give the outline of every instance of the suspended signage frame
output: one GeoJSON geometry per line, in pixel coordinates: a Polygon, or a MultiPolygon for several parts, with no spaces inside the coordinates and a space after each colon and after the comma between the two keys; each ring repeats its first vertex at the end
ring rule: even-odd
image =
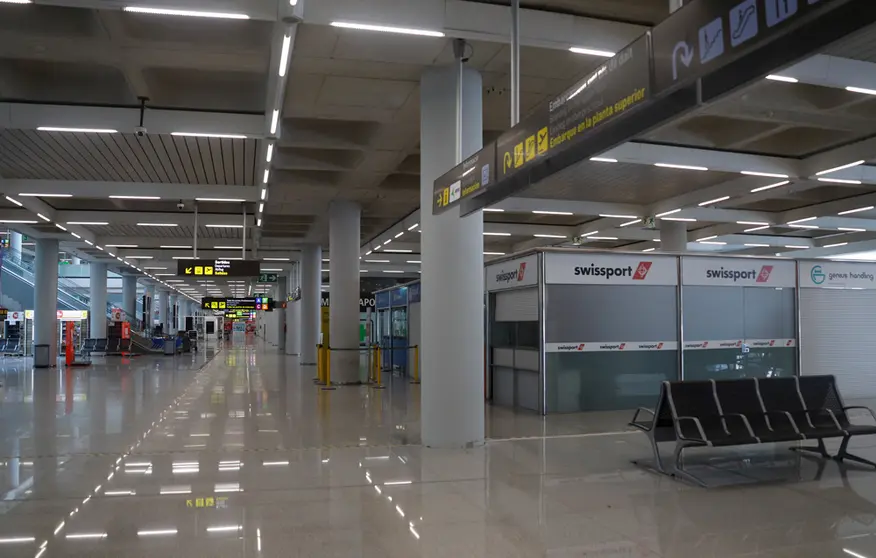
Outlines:
{"type": "Polygon", "coordinates": [[[211,260],[199,259],[177,260],[177,276],[200,277],[260,277],[260,262],[257,260],[242,260],[220,259],[211,260]]]}

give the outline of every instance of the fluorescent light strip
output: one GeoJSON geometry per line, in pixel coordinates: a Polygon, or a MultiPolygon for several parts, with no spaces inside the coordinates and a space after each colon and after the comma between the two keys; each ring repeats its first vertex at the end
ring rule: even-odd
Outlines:
{"type": "Polygon", "coordinates": [[[750,232],[768,229],[771,226],[767,225],[766,226],[762,226],[746,229],[742,232],[750,232]]]}
{"type": "Polygon", "coordinates": [[[262,202],[259,203],[258,212],[260,214],[264,212],[264,203],[262,202]]]}
{"type": "Polygon", "coordinates": [[[777,178],[789,178],[789,175],[784,174],[764,172],[754,171],[741,171],[741,174],[745,175],[754,176],[766,177],[777,178]]]}
{"type": "Polygon", "coordinates": [[[114,129],[101,129],[79,128],[51,127],[38,127],[37,130],[39,131],[58,132],[81,133],[103,133],[107,134],[118,133],[118,131],[114,129]]]}
{"type": "Polygon", "coordinates": [[[767,80],[783,82],[790,83],[798,83],[799,80],[795,78],[786,76],[776,75],[771,74],[766,76],[767,80]]]}
{"type": "Polygon", "coordinates": [[[267,148],[266,158],[266,162],[270,163],[272,159],[274,148],[274,144],[270,143],[267,148]]]}
{"type": "Polygon", "coordinates": [[[710,170],[706,167],[690,165],[686,165],[667,163],[655,163],[654,166],[663,168],[667,168],[684,170],[705,171],[710,170]]]}
{"type": "Polygon", "coordinates": [[[552,211],[542,210],[533,210],[532,213],[535,214],[550,215],[571,216],[575,214],[572,212],[552,211]]]}
{"type": "Polygon", "coordinates": [[[279,110],[277,109],[278,110],[273,110],[272,114],[272,118],[270,130],[271,134],[275,134],[276,133],[279,117],[279,110]]]}
{"type": "Polygon", "coordinates": [[[407,228],[409,229],[406,230],[411,231],[417,228],[418,224],[419,223],[415,223],[415,224],[407,228]]]}
{"type": "Polygon", "coordinates": [[[812,216],[814,217],[809,217],[801,219],[793,220],[786,223],[788,224],[794,224],[801,223],[814,220],[818,218],[817,216],[812,216]]]}
{"type": "Polygon", "coordinates": [[[69,225],[92,226],[106,226],[110,224],[107,222],[86,222],[88,221],[79,222],[73,221],[75,222],[68,222],[65,224],[69,225]]]}
{"type": "Polygon", "coordinates": [[[160,200],[161,198],[157,196],[149,196],[127,195],[110,195],[109,198],[112,199],[117,199],[140,200],[160,200]]]}
{"type": "Polygon", "coordinates": [[[637,216],[633,215],[608,214],[599,214],[599,217],[607,218],[630,219],[638,219],[637,216]]]}
{"type": "Polygon", "coordinates": [[[72,194],[66,194],[44,193],[19,193],[18,195],[21,197],[34,197],[57,198],[68,198],[73,197],[72,194]]]}
{"type": "Polygon", "coordinates": [[[717,238],[717,235],[711,235],[713,236],[709,236],[697,239],[697,242],[700,242],[710,240],[717,238]]]}
{"type": "Polygon", "coordinates": [[[383,273],[395,273],[399,274],[404,272],[403,271],[399,270],[382,270],[383,273]]]}
{"type": "Polygon", "coordinates": [[[585,47],[570,47],[568,51],[578,54],[590,55],[595,56],[601,57],[608,58],[615,56],[614,52],[604,50],[587,48],[585,47]]]}
{"type": "Polygon", "coordinates": [[[208,133],[186,132],[171,132],[171,136],[186,137],[213,138],[224,139],[245,139],[248,137],[246,135],[238,134],[224,134],[208,133]]]}
{"type": "Polygon", "coordinates": [[[735,223],[742,225],[766,226],[770,224],[765,222],[743,221],[738,221],[735,223]]]}
{"type": "Polygon", "coordinates": [[[496,208],[485,208],[481,211],[486,212],[493,212],[498,213],[505,212],[505,210],[504,209],[496,208]]]}
{"type": "Polygon", "coordinates": [[[65,539],[102,539],[106,537],[108,533],[70,533],[66,535],[65,539]]]}
{"type": "Polygon", "coordinates": [[[844,184],[861,185],[863,181],[851,179],[846,179],[828,178],[820,177],[816,180],[823,182],[844,184]]]}
{"type": "Polygon", "coordinates": [[[744,246],[749,247],[767,247],[771,246],[769,244],[751,243],[745,243],[744,246]]]}
{"type": "Polygon", "coordinates": [[[17,200],[9,196],[5,196],[6,199],[11,202],[20,207],[23,207],[23,204],[17,200]]]}
{"type": "Polygon", "coordinates": [[[137,223],[137,226],[148,227],[176,227],[180,226],[178,224],[168,223],[137,223]]]}
{"type": "Polygon", "coordinates": [[[24,543],[35,542],[35,537],[9,537],[7,538],[0,538],[0,544],[9,544],[24,543]]]}
{"type": "Polygon", "coordinates": [[[483,232],[484,237],[485,236],[511,236],[511,233],[499,232],[483,232]]]}
{"type": "Polygon", "coordinates": [[[810,246],[792,245],[785,245],[784,248],[791,249],[808,249],[809,247],[810,246]]]}
{"type": "Polygon", "coordinates": [[[866,160],[860,160],[854,162],[836,167],[831,168],[815,173],[816,176],[820,176],[841,170],[858,166],[863,164],[866,160]]]}
{"type": "Polygon", "coordinates": [[[207,527],[206,530],[208,532],[222,532],[239,531],[242,527],[239,525],[228,525],[226,526],[217,526],[207,527]]]}
{"type": "Polygon", "coordinates": [[[789,179],[784,181],[779,182],[772,184],[752,189],[750,192],[755,193],[767,190],[785,185],[790,183],[789,179]]]}
{"type": "Polygon", "coordinates": [[[384,249],[383,251],[387,253],[412,253],[412,250],[408,249],[384,249]]]}
{"type": "Polygon", "coordinates": [[[138,248],[139,246],[135,244],[107,244],[104,246],[115,248],[138,248]]]}
{"type": "Polygon", "coordinates": [[[403,236],[404,232],[399,232],[398,234],[394,235],[395,240],[396,239],[402,236],[403,236]]]}
{"type": "Polygon", "coordinates": [[[828,248],[839,247],[844,246],[848,244],[848,242],[841,242],[843,243],[838,243],[830,244],[822,246],[822,248],[828,248]]]}
{"type": "Polygon", "coordinates": [[[537,238],[543,238],[560,239],[564,239],[568,237],[564,235],[542,234],[534,234],[533,236],[537,238]]]}
{"type": "Polygon", "coordinates": [[[267,467],[274,466],[287,466],[291,463],[288,461],[266,461],[268,462],[263,462],[262,465],[267,467]]]}
{"type": "Polygon", "coordinates": [[[435,37],[443,37],[446,35],[442,32],[415,28],[406,28],[390,26],[373,25],[369,24],[338,21],[333,21],[330,25],[334,27],[361,30],[422,36],[435,37]]]}
{"type": "Polygon", "coordinates": [[[796,228],[811,229],[817,229],[820,227],[812,225],[791,224],[787,224],[788,227],[796,228]]]}
{"type": "Polygon", "coordinates": [[[613,163],[617,163],[618,161],[619,160],[613,158],[597,157],[593,157],[589,160],[594,162],[613,163]]]}
{"type": "MultiPolygon", "coordinates": [[[[190,249],[193,247],[190,245],[161,245],[160,248],[165,249],[190,249]]],[[[167,269],[165,268],[145,268],[148,269],[167,269]]]]}
{"type": "Polygon", "coordinates": [[[617,237],[603,236],[589,236],[588,239],[591,240],[618,240],[618,238],[617,237]]]}
{"type": "Polygon", "coordinates": [[[484,252],[483,254],[487,256],[501,256],[506,254],[503,252],[484,252]]]}
{"type": "Polygon", "coordinates": [[[161,536],[176,535],[179,531],[175,528],[168,529],[152,530],[148,530],[138,531],[137,534],[139,536],[161,536]]]}
{"type": "Polygon", "coordinates": [[[727,243],[728,242],[718,241],[701,241],[698,243],[702,244],[715,245],[726,245],[727,243]]]}
{"type": "Polygon", "coordinates": [[[262,260],[267,261],[290,261],[290,258],[274,257],[263,257],[262,260]]]}
{"type": "Polygon", "coordinates": [[[230,198],[195,198],[196,201],[207,202],[220,202],[239,203],[243,203],[247,200],[242,199],[230,198]]]}
{"type": "Polygon", "coordinates": [[[847,232],[866,232],[866,229],[858,228],[838,227],[837,230],[847,232]]]}
{"type": "Polygon", "coordinates": [[[862,207],[854,209],[843,211],[838,213],[838,215],[846,215],[860,212],[869,211],[874,209],[874,206],[864,206],[866,207],[862,207]]]}
{"type": "Polygon", "coordinates": [[[266,184],[268,183],[270,174],[270,169],[266,169],[264,172],[263,178],[263,182],[266,184]]]}
{"type": "Polygon", "coordinates": [[[701,207],[724,201],[730,199],[730,196],[724,196],[722,197],[702,202],[697,205],[701,207]]]}
{"type": "Polygon", "coordinates": [[[281,55],[280,59],[278,72],[280,77],[284,77],[286,75],[288,63],[289,54],[291,43],[291,36],[287,34],[284,37],[281,50],[281,55]]]}
{"type": "Polygon", "coordinates": [[[651,252],[656,250],[656,248],[650,248],[642,250],[642,252],[651,252]]]}
{"type": "Polygon", "coordinates": [[[658,214],[654,217],[660,218],[669,215],[677,213],[682,211],[680,208],[661,213],[658,214]]]}
{"type": "Polygon", "coordinates": [[[55,226],[59,229],[63,231],[67,232],[67,229],[63,226],[59,224],[56,223],[55,226]]]}
{"type": "Polygon", "coordinates": [[[876,90],[872,89],[857,87],[851,86],[847,86],[845,89],[848,91],[858,93],[869,95],[876,95],[876,90]]]}
{"type": "Polygon", "coordinates": [[[698,220],[694,218],[672,217],[664,217],[660,219],[663,220],[673,221],[686,222],[695,222],[698,220]]]}
{"type": "Polygon", "coordinates": [[[167,15],[189,17],[247,20],[251,18],[247,14],[237,13],[213,12],[188,10],[157,8],[130,6],[125,6],[124,11],[132,13],[138,13],[154,15],[167,15]]]}
{"type": "Polygon", "coordinates": [[[640,219],[636,219],[620,224],[619,227],[625,227],[639,223],[643,220],[640,219]]]}

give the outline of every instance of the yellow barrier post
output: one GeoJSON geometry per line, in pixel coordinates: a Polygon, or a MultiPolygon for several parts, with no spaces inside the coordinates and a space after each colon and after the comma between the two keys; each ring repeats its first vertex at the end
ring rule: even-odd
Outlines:
{"type": "Polygon", "coordinates": [[[381,382],[382,374],[381,351],[380,347],[377,345],[376,352],[377,350],[376,367],[376,384],[372,386],[376,389],[384,389],[385,387],[381,382]]]}
{"type": "Polygon", "coordinates": [[[337,387],[332,386],[331,381],[330,369],[331,355],[331,350],[330,346],[325,348],[325,386],[320,389],[325,390],[335,390],[337,387]]]}
{"type": "Polygon", "coordinates": [[[414,350],[413,374],[413,378],[410,383],[413,384],[420,384],[419,373],[419,347],[420,346],[416,345],[411,348],[414,350]]]}
{"type": "Polygon", "coordinates": [[[321,344],[317,344],[316,349],[317,347],[317,377],[313,378],[313,382],[317,384],[322,383],[322,368],[323,364],[322,359],[323,359],[322,346],[321,344]]]}

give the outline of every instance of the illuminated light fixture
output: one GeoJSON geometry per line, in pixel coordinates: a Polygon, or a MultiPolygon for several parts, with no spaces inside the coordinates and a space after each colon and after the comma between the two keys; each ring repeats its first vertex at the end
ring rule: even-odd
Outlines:
{"type": "Polygon", "coordinates": [[[504,209],[496,208],[485,208],[481,211],[486,212],[493,212],[497,213],[501,212],[505,212],[505,210],[504,209]]]}
{"type": "Polygon", "coordinates": [[[718,241],[701,241],[698,243],[702,244],[715,245],[726,245],[727,243],[728,242],[718,241]]]}
{"type": "Polygon", "coordinates": [[[221,202],[238,203],[242,203],[247,201],[243,199],[231,198],[195,198],[196,201],[207,202],[221,202]]]}
{"type": "Polygon", "coordinates": [[[63,226],[59,224],[55,224],[56,227],[61,230],[67,232],[67,229],[63,226]]]}
{"type": "Polygon", "coordinates": [[[126,258],[134,260],[147,259],[154,259],[153,256],[141,255],[130,255],[126,256],[126,258]]]}
{"type": "Polygon", "coordinates": [[[738,221],[735,223],[742,225],[766,226],[770,224],[765,222],[743,221],[738,221]]]}
{"type": "Polygon", "coordinates": [[[274,257],[266,257],[262,258],[265,261],[290,261],[290,258],[274,257]]]}
{"type": "Polygon", "coordinates": [[[816,180],[823,182],[833,183],[846,184],[861,185],[863,181],[851,179],[844,179],[828,178],[820,177],[816,180]]]}
{"type": "Polygon", "coordinates": [[[53,127],[39,127],[36,129],[40,131],[57,132],[82,133],[103,133],[107,134],[118,133],[118,131],[114,129],[101,129],[79,128],[53,127]]]}
{"type": "Polygon", "coordinates": [[[591,237],[587,237],[591,240],[618,240],[618,238],[617,237],[603,236],[589,236],[591,237]]]}
{"type": "Polygon", "coordinates": [[[619,227],[624,227],[636,224],[641,222],[641,219],[636,219],[620,224],[619,227]]]}
{"type": "Polygon", "coordinates": [[[629,219],[638,219],[636,216],[632,215],[609,214],[599,214],[599,217],[608,218],[629,219]]]}
{"type": "Polygon", "coordinates": [[[102,539],[107,537],[107,533],[70,533],[66,535],[66,539],[102,539]]]}
{"type": "Polygon", "coordinates": [[[276,133],[279,117],[279,109],[275,110],[273,110],[272,114],[272,118],[270,130],[271,134],[275,134],[276,133]]]}
{"type": "Polygon", "coordinates": [[[212,248],[217,249],[225,249],[236,250],[240,250],[244,247],[240,246],[215,246],[212,248]]]}
{"type": "Polygon", "coordinates": [[[23,204],[17,200],[9,196],[5,196],[6,199],[11,202],[15,204],[20,207],[23,207],[23,204]]]}
{"type": "Polygon", "coordinates": [[[15,220],[1,219],[0,223],[7,224],[37,224],[38,222],[39,221],[29,220],[15,220]]]}
{"type": "Polygon", "coordinates": [[[267,148],[266,158],[266,162],[270,163],[272,159],[274,148],[274,144],[270,143],[267,148]]]}
{"type": "Polygon", "coordinates": [[[226,525],[224,526],[217,526],[207,527],[206,530],[208,532],[222,532],[239,531],[242,527],[239,525],[226,525]]]}
{"type": "Polygon", "coordinates": [[[741,174],[745,175],[754,176],[766,177],[777,178],[789,178],[789,175],[784,174],[763,172],[755,171],[741,171],[741,174]]]}
{"type": "Polygon", "coordinates": [[[9,544],[24,543],[35,542],[35,537],[2,537],[0,540],[0,544],[9,544]]]}
{"type": "Polygon", "coordinates": [[[207,138],[230,139],[245,139],[248,137],[246,135],[236,134],[226,134],[208,133],[186,132],[172,132],[171,135],[181,137],[194,137],[207,138]]]}
{"type": "Polygon", "coordinates": [[[838,227],[838,229],[836,230],[847,232],[865,232],[866,230],[867,229],[856,228],[838,227]]]}
{"type": "MultiPolygon", "coordinates": [[[[161,245],[160,248],[165,249],[190,249],[193,247],[190,245],[161,245]]],[[[165,268],[158,268],[161,269],[167,269],[165,268]]]]}
{"type": "Polygon", "coordinates": [[[96,246],[97,249],[101,251],[104,251],[104,248],[98,245],[99,246],[96,246]]]}
{"type": "Polygon", "coordinates": [[[680,209],[676,209],[658,214],[655,217],[659,218],[662,217],[676,213],[683,211],[679,208],[680,209]]]}
{"type": "Polygon", "coordinates": [[[817,216],[813,216],[814,217],[802,218],[804,219],[793,220],[786,223],[788,224],[794,224],[801,223],[814,220],[818,218],[817,216]]]}
{"type": "Polygon", "coordinates": [[[139,246],[135,244],[106,244],[107,247],[120,248],[138,248],[139,246]]]}
{"type": "Polygon", "coordinates": [[[400,237],[403,236],[404,232],[400,232],[393,237],[396,239],[400,237]]]}
{"type": "Polygon", "coordinates": [[[435,37],[443,37],[446,35],[442,32],[415,28],[408,28],[389,26],[372,25],[368,24],[350,22],[334,21],[330,25],[334,27],[361,30],[401,34],[422,36],[435,37]]]}
{"type": "MultiPolygon", "coordinates": [[[[421,260],[407,260],[406,263],[411,264],[421,264],[421,260]]],[[[367,457],[366,459],[368,459],[367,457]]],[[[388,459],[388,456],[387,457],[388,459]]]]}
{"type": "Polygon", "coordinates": [[[287,466],[291,463],[288,461],[267,461],[262,463],[262,465],[267,467],[274,466],[287,466]]]}
{"type": "Polygon", "coordinates": [[[260,201],[258,211],[259,213],[263,213],[264,207],[264,203],[260,201]]]}
{"type": "Polygon", "coordinates": [[[92,226],[106,226],[110,224],[107,222],[93,222],[83,221],[79,222],[75,221],[73,222],[68,222],[65,224],[69,225],[92,226]]]}
{"type": "Polygon", "coordinates": [[[247,14],[236,13],[214,12],[174,9],[129,6],[125,6],[124,11],[132,13],[138,13],[156,15],[167,15],[189,17],[195,17],[244,20],[251,19],[247,14]]]}
{"type": "Polygon", "coordinates": [[[848,244],[848,242],[841,242],[843,243],[838,243],[830,244],[822,246],[822,248],[828,248],[839,247],[844,246],[848,244]]]}
{"type": "Polygon", "coordinates": [[[599,231],[593,231],[580,235],[583,237],[587,237],[598,234],[599,231]]]}
{"type": "Polygon", "coordinates": [[[609,51],[579,47],[570,47],[568,51],[578,54],[590,55],[595,56],[609,58],[613,57],[616,53],[609,51]]]}
{"type": "Polygon", "coordinates": [[[854,162],[820,171],[820,172],[815,173],[816,176],[820,176],[841,170],[858,166],[864,164],[866,160],[860,160],[854,162]]]}
{"type": "Polygon", "coordinates": [[[32,0],[0,0],[0,3],[21,4],[28,4],[32,3],[32,0]]]}
{"type": "Polygon", "coordinates": [[[418,224],[419,223],[415,223],[415,224],[407,228],[409,229],[406,230],[411,231],[417,228],[418,224]]]}
{"type": "Polygon", "coordinates": [[[392,239],[389,239],[383,243],[383,246],[390,244],[392,241],[392,239]]]}
{"type": "Polygon", "coordinates": [[[384,249],[384,252],[389,253],[412,253],[412,250],[408,249],[384,249]]]}
{"type": "Polygon", "coordinates": [[[178,224],[168,223],[137,223],[137,226],[150,227],[176,227],[180,226],[178,224]]]}
{"type": "Polygon", "coordinates": [[[766,225],[764,226],[760,226],[752,228],[746,229],[742,232],[752,232],[766,229],[770,228],[770,225],[766,225]]]}
{"type": "Polygon", "coordinates": [[[383,273],[403,273],[403,271],[399,270],[382,270],[383,273]]]}
{"type": "Polygon", "coordinates": [[[81,236],[74,232],[71,232],[71,235],[78,239],[81,239],[81,236]]]}
{"type": "Polygon", "coordinates": [[[466,176],[475,170],[475,167],[473,167],[463,172],[464,173],[460,176],[464,177],[466,176]]]}
{"type": "Polygon", "coordinates": [[[243,225],[231,224],[207,224],[206,227],[211,228],[244,228],[244,226],[243,225]]]}
{"type": "Polygon", "coordinates": [[[642,250],[642,252],[651,252],[656,250],[656,248],[652,248],[654,247],[642,250]]]}
{"type": "Polygon", "coordinates": [[[501,232],[483,232],[484,237],[485,236],[511,236],[511,233],[501,232]]]}
{"type": "Polygon", "coordinates": [[[697,242],[703,242],[701,241],[711,240],[717,238],[717,235],[713,235],[711,236],[705,237],[698,239],[697,238],[697,242]]]}
{"type": "Polygon", "coordinates": [[[575,214],[572,212],[552,211],[540,210],[533,210],[532,213],[535,214],[552,215],[571,216],[575,214]]]}
{"type": "Polygon", "coordinates": [[[686,165],[667,163],[655,163],[654,166],[666,168],[685,170],[706,171],[710,170],[706,167],[691,165],[686,165]]]}
{"type": "Polygon", "coordinates": [[[267,188],[262,188],[260,198],[263,202],[266,198],[267,188]]]}
{"type": "Polygon", "coordinates": [[[784,247],[788,249],[808,249],[809,247],[810,246],[792,245],[785,245],[784,247]]]}
{"type": "Polygon", "coordinates": [[[597,157],[592,157],[589,161],[608,163],[617,163],[618,161],[619,160],[613,158],[597,157]]]}
{"type": "Polygon", "coordinates": [[[876,90],[851,86],[848,86],[844,89],[851,92],[860,93],[870,95],[876,95],[876,90]]]}
{"type": "Polygon", "coordinates": [[[18,195],[21,197],[34,197],[57,198],[69,198],[74,196],[71,194],[66,194],[44,193],[19,193],[18,195]]]}
{"type": "Polygon", "coordinates": [[[686,222],[695,222],[698,220],[694,218],[672,217],[664,217],[660,219],[663,220],[673,221],[686,222]]]}
{"type": "Polygon", "coordinates": [[[266,169],[264,172],[263,179],[263,181],[266,185],[268,182],[270,173],[270,169],[266,169]]]}
{"type": "Polygon", "coordinates": [[[167,529],[151,530],[146,530],[138,531],[137,534],[139,536],[163,536],[176,535],[179,531],[175,528],[171,528],[167,529]]]}
{"type": "Polygon", "coordinates": [[[534,234],[533,236],[537,238],[543,238],[560,239],[564,239],[568,237],[564,235],[540,234],[534,234]]]}
{"type": "Polygon", "coordinates": [[[484,252],[483,254],[487,256],[501,256],[506,254],[503,252],[484,252]]]}
{"type": "Polygon", "coordinates": [[[367,251],[365,255],[366,255],[366,256],[371,254],[374,251],[368,250],[370,251],[367,251]]]}
{"type": "Polygon", "coordinates": [[[817,229],[820,227],[813,225],[792,224],[789,224],[786,226],[794,228],[813,229],[817,229]]]}
{"type": "Polygon", "coordinates": [[[257,227],[261,227],[261,222],[262,220],[260,216],[258,219],[257,217],[257,221],[256,225],[257,227]]]}
{"type": "Polygon", "coordinates": [[[750,192],[755,193],[771,189],[785,185],[789,184],[791,182],[788,180],[783,181],[768,185],[752,189],[750,192]]]}
{"type": "Polygon", "coordinates": [[[838,215],[846,215],[860,212],[869,211],[874,209],[874,206],[865,206],[867,207],[862,207],[841,212],[838,213],[838,215]]]}
{"type": "Polygon", "coordinates": [[[783,82],[790,83],[798,83],[799,80],[795,78],[786,76],[776,75],[766,75],[767,80],[783,82]]]}
{"type": "Polygon", "coordinates": [[[157,196],[149,196],[127,195],[110,195],[109,198],[112,199],[117,199],[140,200],[160,200],[161,198],[157,196]]]}
{"type": "Polygon", "coordinates": [[[743,245],[747,247],[767,247],[771,246],[769,244],[753,243],[747,243],[743,245]]]}
{"type": "Polygon", "coordinates": [[[701,207],[724,201],[730,199],[730,196],[724,196],[718,198],[702,202],[697,205],[701,207]]]}

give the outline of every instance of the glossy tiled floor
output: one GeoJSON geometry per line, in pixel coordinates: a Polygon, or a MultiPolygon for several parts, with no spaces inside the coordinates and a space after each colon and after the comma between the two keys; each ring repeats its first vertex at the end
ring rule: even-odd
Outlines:
{"type": "MultiPolygon", "coordinates": [[[[745,457],[712,454],[695,458],[702,475],[729,485],[712,491],[691,487],[631,466],[630,459],[648,456],[647,444],[639,434],[604,434],[618,424],[616,415],[551,417],[548,421],[499,409],[487,411],[492,441],[472,451],[433,450],[419,446],[418,387],[397,382],[383,393],[355,386],[322,393],[311,384],[312,369],[301,371],[293,360],[261,347],[230,347],[189,357],[145,357],[129,361],[111,359],[86,369],[30,372],[11,359],[0,367],[0,488],[0,557],[69,557],[545,557],[876,557],[876,473],[805,460],[781,447],[745,457]]],[[[867,440],[857,451],[872,458],[876,453],[867,440]]]]}

